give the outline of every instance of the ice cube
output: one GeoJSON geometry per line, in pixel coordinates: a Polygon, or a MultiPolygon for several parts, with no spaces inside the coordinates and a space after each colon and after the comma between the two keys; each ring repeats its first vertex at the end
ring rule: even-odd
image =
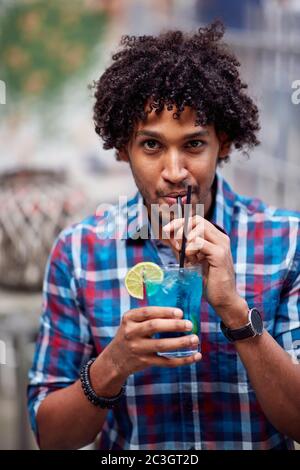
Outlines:
{"type": "Polygon", "coordinates": [[[177,273],[168,273],[165,277],[162,284],[162,291],[167,294],[169,294],[171,291],[176,290],[178,283],[178,277],[177,273]]]}

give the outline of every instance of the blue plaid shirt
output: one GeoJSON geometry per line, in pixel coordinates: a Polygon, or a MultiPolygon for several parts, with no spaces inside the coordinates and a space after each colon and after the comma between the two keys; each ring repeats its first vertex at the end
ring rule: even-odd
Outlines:
{"type": "MultiPolygon", "coordinates": [[[[153,240],[135,237],[144,223],[141,207],[143,200],[139,192],[120,212],[115,205],[108,210],[97,212],[83,221],[63,231],[56,241],[49,259],[45,276],[43,310],[39,335],[32,368],[29,375],[28,399],[32,426],[36,432],[36,413],[42,401],[49,393],[71,384],[78,379],[81,366],[90,358],[100,354],[116,334],[122,315],[130,309],[143,306],[147,302],[129,297],[124,284],[124,278],[129,268],[142,261],[150,261],[163,265],[159,250],[153,240]]],[[[292,441],[274,428],[263,413],[244,367],[233,345],[226,340],[220,329],[220,319],[210,305],[203,298],[200,311],[202,362],[174,369],[153,367],[128,376],[126,394],[117,408],[109,412],[100,437],[101,449],[261,449],[293,449],[292,441]]],[[[266,329],[288,353],[295,354],[300,347],[299,294],[300,277],[299,272],[300,250],[296,240],[299,235],[299,214],[268,207],[259,200],[246,198],[235,193],[218,173],[216,199],[211,221],[226,230],[230,238],[238,293],[247,300],[249,307],[257,307],[262,313],[266,329]]]]}

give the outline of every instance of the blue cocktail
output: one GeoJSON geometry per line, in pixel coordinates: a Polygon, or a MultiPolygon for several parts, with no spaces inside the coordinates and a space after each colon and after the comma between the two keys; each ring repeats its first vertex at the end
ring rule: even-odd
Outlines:
{"type": "MultiPolygon", "coordinates": [[[[158,281],[145,278],[145,284],[148,303],[151,306],[175,307],[180,308],[183,312],[183,319],[190,320],[193,324],[193,329],[187,332],[180,332],[160,333],[155,336],[157,338],[174,338],[186,335],[195,334],[199,336],[200,332],[200,308],[202,293],[202,272],[201,265],[187,267],[179,269],[179,265],[173,264],[162,268],[164,274],[163,279],[158,281]]],[[[181,357],[193,355],[199,351],[199,345],[175,351],[157,353],[160,355],[168,357],[181,357]]]]}

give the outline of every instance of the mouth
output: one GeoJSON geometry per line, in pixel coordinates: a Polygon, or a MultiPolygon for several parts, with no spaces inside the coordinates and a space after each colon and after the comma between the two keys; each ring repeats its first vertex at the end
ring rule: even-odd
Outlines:
{"type": "Polygon", "coordinates": [[[179,193],[171,193],[167,195],[163,196],[164,201],[165,201],[170,205],[177,204],[178,202],[178,197],[180,196],[183,204],[186,204],[187,200],[187,194],[186,192],[183,192],[179,193]]]}

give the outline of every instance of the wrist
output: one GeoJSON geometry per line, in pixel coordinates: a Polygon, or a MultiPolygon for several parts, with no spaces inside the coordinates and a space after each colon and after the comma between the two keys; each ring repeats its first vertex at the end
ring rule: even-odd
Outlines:
{"type": "Polygon", "coordinates": [[[115,368],[113,364],[105,350],[97,357],[97,358],[90,368],[90,378],[91,384],[94,390],[97,395],[105,397],[109,397],[117,395],[127,378],[126,376],[120,375],[119,370],[115,368]]]}
{"type": "Polygon", "coordinates": [[[222,320],[225,325],[230,329],[236,329],[240,328],[244,326],[248,323],[248,316],[249,308],[247,302],[242,297],[238,297],[231,305],[223,308],[224,309],[220,308],[218,313],[222,320]]]}

